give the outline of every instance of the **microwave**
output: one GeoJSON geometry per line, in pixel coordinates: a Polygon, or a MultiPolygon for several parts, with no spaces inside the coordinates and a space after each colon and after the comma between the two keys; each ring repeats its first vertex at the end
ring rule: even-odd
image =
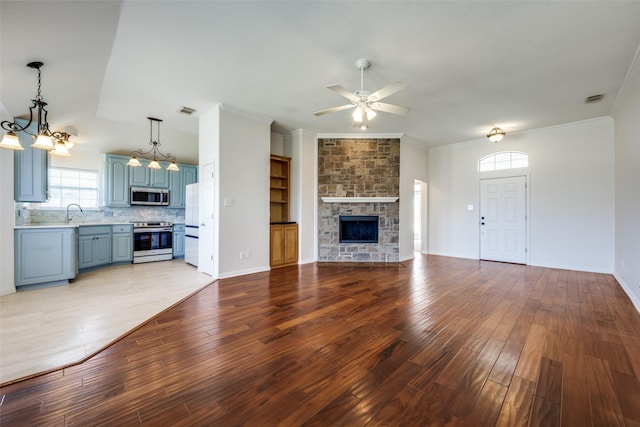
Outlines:
{"type": "Polygon", "coordinates": [[[163,189],[140,187],[131,187],[130,200],[131,205],[163,206],[169,206],[169,189],[163,189]]]}

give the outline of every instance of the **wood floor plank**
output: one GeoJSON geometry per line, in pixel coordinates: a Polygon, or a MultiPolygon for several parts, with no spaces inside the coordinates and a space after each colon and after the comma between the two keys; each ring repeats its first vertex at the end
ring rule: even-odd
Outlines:
{"type": "Polygon", "coordinates": [[[640,315],[611,275],[424,255],[395,268],[307,264],[220,280],[146,323],[85,362],[38,377],[0,387],[0,425],[167,425],[184,426],[235,425],[377,426],[386,425],[428,426],[639,425],[640,417],[640,315]]]}

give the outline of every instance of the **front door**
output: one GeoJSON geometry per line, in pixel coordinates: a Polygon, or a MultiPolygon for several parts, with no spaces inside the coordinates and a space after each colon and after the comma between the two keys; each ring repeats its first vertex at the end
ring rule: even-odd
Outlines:
{"type": "Polygon", "coordinates": [[[485,179],[480,180],[480,259],[487,260],[526,264],[526,176],[518,176],[505,178],[485,179]]]}

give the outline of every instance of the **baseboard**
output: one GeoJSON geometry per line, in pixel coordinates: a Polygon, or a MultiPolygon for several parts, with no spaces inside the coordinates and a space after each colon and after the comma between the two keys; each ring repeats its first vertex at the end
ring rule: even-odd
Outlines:
{"type": "Polygon", "coordinates": [[[632,291],[632,287],[627,284],[617,273],[613,273],[613,275],[625,292],[638,312],[640,313],[640,300],[638,296],[632,291]]]}
{"type": "Polygon", "coordinates": [[[245,275],[262,272],[271,270],[269,266],[265,266],[261,267],[258,267],[249,269],[232,271],[230,272],[220,273],[219,275],[219,279],[222,279],[234,277],[245,275]]]}

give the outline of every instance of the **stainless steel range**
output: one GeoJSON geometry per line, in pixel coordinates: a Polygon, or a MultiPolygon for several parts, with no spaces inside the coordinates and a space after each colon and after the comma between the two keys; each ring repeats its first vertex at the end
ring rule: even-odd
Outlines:
{"type": "Polygon", "coordinates": [[[133,222],[133,263],[141,263],[166,260],[171,260],[173,257],[172,240],[173,232],[173,225],[171,222],[157,221],[152,222],[133,222]]]}

